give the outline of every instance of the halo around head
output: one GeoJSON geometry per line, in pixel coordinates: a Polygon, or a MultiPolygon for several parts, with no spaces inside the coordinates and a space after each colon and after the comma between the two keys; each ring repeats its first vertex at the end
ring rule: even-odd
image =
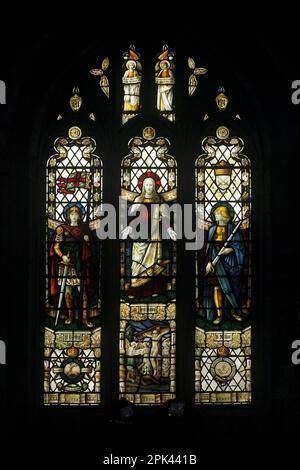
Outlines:
{"type": "Polygon", "coordinates": [[[230,222],[231,220],[232,222],[235,217],[235,212],[233,207],[227,202],[218,202],[212,207],[210,215],[211,219],[214,223],[216,222],[215,217],[215,210],[221,207],[225,207],[228,211],[230,218],[230,222]]]}
{"type": "Polygon", "coordinates": [[[161,183],[160,179],[158,175],[149,170],[145,173],[141,175],[138,181],[138,185],[140,189],[142,189],[143,183],[146,178],[150,178],[154,180],[156,188],[157,190],[161,183]]]}
{"type": "Polygon", "coordinates": [[[126,66],[128,69],[130,65],[133,65],[133,68],[136,68],[136,64],[137,65],[135,61],[133,60],[129,60],[126,62],[126,66]]]}
{"type": "Polygon", "coordinates": [[[165,68],[170,68],[170,62],[167,60],[162,60],[160,63],[160,68],[163,69],[163,65],[167,64],[166,65],[167,67],[165,68]]]}
{"type": "Polygon", "coordinates": [[[77,207],[80,212],[81,216],[82,221],[83,220],[85,216],[85,210],[81,203],[77,202],[72,202],[68,204],[67,204],[64,209],[63,212],[64,219],[67,223],[68,221],[68,214],[69,210],[73,207],[77,207]]]}

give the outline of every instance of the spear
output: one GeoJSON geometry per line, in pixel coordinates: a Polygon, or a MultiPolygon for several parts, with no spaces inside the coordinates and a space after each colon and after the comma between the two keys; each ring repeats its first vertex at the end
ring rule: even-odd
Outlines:
{"type": "Polygon", "coordinates": [[[218,253],[215,257],[212,262],[212,265],[215,266],[218,262],[222,255],[222,253],[224,250],[229,244],[242,223],[242,220],[238,222],[238,223],[227,239],[218,253]]]}

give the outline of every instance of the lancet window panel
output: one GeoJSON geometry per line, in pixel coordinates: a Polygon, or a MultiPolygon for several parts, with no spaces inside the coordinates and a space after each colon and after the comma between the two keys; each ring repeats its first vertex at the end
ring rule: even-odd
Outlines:
{"type": "Polygon", "coordinates": [[[102,182],[103,172],[101,159],[94,153],[96,146],[95,140],[89,137],[82,137],[82,130],[75,126],[70,128],[67,137],[58,138],[54,145],[56,152],[47,162],[46,177],[46,208],[47,218],[45,254],[46,258],[46,287],[44,353],[44,404],[49,405],[96,405],[100,403],[101,381],[101,254],[101,245],[96,233],[100,220],[98,211],[102,198],[102,182]]]}
{"type": "Polygon", "coordinates": [[[130,155],[123,159],[121,174],[121,194],[128,204],[129,224],[123,227],[124,241],[121,242],[121,282],[120,317],[120,396],[125,397],[135,403],[146,404],[158,404],[175,397],[176,388],[175,379],[176,345],[176,249],[174,225],[170,205],[176,201],[177,193],[177,179],[176,162],[168,152],[170,144],[168,140],[162,137],[155,137],[154,128],[148,127],[143,130],[143,137],[136,137],[129,142],[130,155]],[[136,212],[139,212],[140,221],[149,228],[146,234],[140,233],[137,238],[131,238],[131,229],[136,219],[136,212]],[[163,220],[169,235],[166,240],[163,235],[162,226],[163,220]]]}
{"type": "Polygon", "coordinates": [[[204,139],[202,146],[204,153],[196,160],[196,208],[200,227],[204,232],[204,246],[196,255],[196,321],[195,344],[195,403],[251,403],[251,279],[252,275],[251,260],[251,166],[249,158],[243,153],[244,143],[239,137],[231,137],[228,129],[223,126],[217,129],[216,136],[211,136],[204,139]]]}

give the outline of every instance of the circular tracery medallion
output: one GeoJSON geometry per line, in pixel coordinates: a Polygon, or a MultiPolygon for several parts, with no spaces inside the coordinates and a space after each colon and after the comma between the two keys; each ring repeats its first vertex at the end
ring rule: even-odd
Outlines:
{"type": "Polygon", "coordinates": [[[232,359],[228,358],[221,357],[214,360],[211,366],[211,373],[215,380],[219,382],[227,382],[231,380],[234,376],[236,372],[236,367],[232,359]]]}

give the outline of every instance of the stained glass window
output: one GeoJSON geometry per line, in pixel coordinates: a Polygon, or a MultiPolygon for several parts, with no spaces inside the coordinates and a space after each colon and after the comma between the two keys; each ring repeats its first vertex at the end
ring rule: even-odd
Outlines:
{"type": "Polygon", "coordinates": [[[130,119],[138,115],[140,107],[140,92],[142,77],[142,68],[141,63],[139,59],[140,55],[136,50],[134,45],[131,45],[128,52],[126,52],[122,55],[124,60],[122,73],[123,93],[123,114],[122,119],[123,125],[130,119]]]}
{"type": "Polygon", "coordinates": [[[173,122],[175,121],[174,87],[175,83],[175,72],[174,53],[170,51],[168,45],[164,45],[161,52],[158,54],[158,58],[157,62],[155,66],[155,81],[157,90],[156,93],[156,107],[157,109],[163,117],[173,122]]]}
{"type": "Polygon", "coordinates": [[[122,195],[128,206],[128,225],[122,227],[121,258],[120,346],[120,395],[135,403],[150,404],[158,404],[175,397],[176,309],[176,236],[170,204],[175,202],[177,193],[177,181],[176,162],[168,152],[170,142],[164,137],[155,138],[155,129],[148,127],[143,130],[143,137],[134,137],[129,143],[130,154],[123,159],[121,177],[122,195]],[[137,220],[137,212],[140,222],[147,226],[147,234],[141,230],[134,236],[134,225],[137,220]],[[167,229],[164,233],[163,226],[167,229]]]}
{"type": "MultiPolygon", "coordinates": [[[[195,108],[188,108],[190,102],[199,100],[201,110],[201,96],[208,74],[201,57],[181,57],[166,44],[151,50],[139,50],[132,44],[109,57],[98,53],[84,68],[85,80],[78,75],[69,102],[72,116],[86,122],[93,131],[105,134],[111,172],[120,171],[113,160],[115,143],[123,145],[130,131],[129,152],[121,161],[121,202],[120,239],[106,246],[116,247],[120,256],[120,266],[114,264],[112,272],[105,267],[113,286],[101,295],[101,255],[102,243],[98,236],[105,231],[100,220],[104,205],[102,195],[103,172],[101,159],[96,155],[96,141],[75,125],[54,142],[55,153],[48,159],[46,177],[46,303],[44,349],[44,404],[49,405],[98,405],[101,401],[101,372],[102,302],[113,305],[112,296],[117,302],[119,329],[119,352],[111,361],[119,361],[119,383],[108,383],[107,390],[113,392],[118,387],[119,396],[137,404],[161,404],[176,397],[176,345],[178,316],[176,291],[178,283],[189,273],[195,281],[195,287],[189,283],[196,296],[184,293],[194,305],[181,313],[185,331],[194,334],[183,317],[191,313],[195,320],[195,350],[193,345],[190,358],[195,364],[195,403],[251,403],[251,162],[244,152],[244,141],[222,125],[203,140],[201,154],[195,163],[196,219],[203,234],[204,244],[192,257],[186,256],[182,264],[186,268],[177,282],[177,236],[181,237],[174,212],[177,199],[177,164],[169,149],[185,141],[184,170],[190,169],[188,155],[192,155],[194,144],[191,129],[195,108]],[[98,100],[85,99],[86,80],[99,82],[98,100]],[[140,127],[141,122],[154,125],[151,119],[157,120],[170,138],[156,135],[154,127],[140,127]],[[176,110],[175,82],[178,78],[183,86],[179,88],[184,105],[176,110]],[[113,283],[113,273],[116,267],[120,268],[120,293],[113,283]],[[177,76],[177,66],[183,71],[181,77],[177,76]],[[118,103],[118,112],[114,113],[114,103],[118,103]],[[144,131],[133,134],[134,127],[144,131]]],[[[215,111],[226,117],[231,111],[224,87],[220,86],[216,97],[210,97],[215,111]]],[[[106,197],[115,201],[120,189],[112,175],[106,197]]],[[[187,198],[194,194],[194,186],[187,180],[182,182],[187,198]]],[[[188,209],[193,220],[194,206],[179,207],[184,213],[183,223],[188,222],[188,209]]],[[[58,126],[63,125],[67,112],[57,115],[58,126]]],[[[189,378],[185,371],[180,371],[181,379],[189,378]]],[[[204,114],[203,121],[210,119],[212,115],[204,114]]],[[[177,357],[177,364],[181,364],[184,357],[177,357]]],[[[234,118],[240,121],[239,113],[234,118]]]]}
{"type": "Polygon", "coordinates": [[[46,243],[46,312],[44,346],[44,403],[66,405],[94,405],[100,402],[101,312],[100,265],[100,243],[95,233],[99,223],[98,209],[102,198],[102,162],[94,153],[96,142],[91,137],[83,137],[80,127],[71,127],[67,137],[58,138],[54,145],[56,153],[48,159],[46,175],[46,202],[47,220],[46,243]]]}
{"type": "Polygon", "coordinates": [[[200,403],[249,403],[251,399],[251,325],[250,314],[251,292],[251,233],[250,228],[251,206],[251,170],[249,158],[243,154],[244,142],[238,137],[231,137],[228,129],[223,126],[217,129],[216,135],[205,138],[202,145],[204,153],[196,160],[196,208],[200,216],[200,224],[205,233],[204,247],[197,253],[196,268],[196,295],[195,374],[195,402],[200,403]]]}

